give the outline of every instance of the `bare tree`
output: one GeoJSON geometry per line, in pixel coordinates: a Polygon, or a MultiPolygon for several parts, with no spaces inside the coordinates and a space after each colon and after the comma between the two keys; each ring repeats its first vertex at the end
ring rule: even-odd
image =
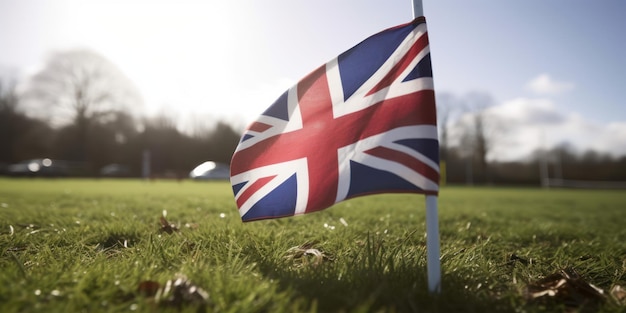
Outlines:
{"type": "Polygon", "coordinates": [[[233,153],[235,150],[240,139],[240,134],[230,125],[224,122],[218,122],[212,135],[209,139],[211,143],[211,150],[206,152],[216,161],[224,163],[229,163],[233,153]]]}
{"type": "Polygon", "coordinates": [[[451,132],[452,124],[459,118],[458,114],[462,112],[461,102],[451,93],[444,92],[439,94],[437,98],[437,120],[439,131],[439,143],[441,152],[440,159],[446,162],[449,151],[451,148],[451,132]]]}
{"type": "Polygon", "coordinates": [[[113,114],[120,111],[135,112],[142,104],[141,98],[133,85],[118,68],[103,57],[91,51],[85,50],[73,50],[52,54],[43,68],[30,79],[25,86],[23,96],[26,111],[29,115],[48,119],[55,126],[72,125],[75,129],[76,151],[72,157],[81,160],[85,160],[85,151],[89,128],[92,123],[108,119],[113,114]]]}
{"type": "Polygon", "coordinates": [[[77,123],[82,120],[105,118],[112,112],[121,111],[135,112],[142,103],[141,98],[133,85],[117,67],[102,56],[92,51],[86,50],[72,50],[52,54],[42,69],[32,77],[26,86],[24,96],[29,112],[34,115],[44,114],[52,119],[53,124],[57,125],[62,124],[77,123]]]}
{"type": "Polygon", "coordinates": [[[491,96],[485,93],[474,92],[466,95],[459,99],[459,106],[465,113],[458,120],[456,124],[456,139],[463,156],[466,160],[466,175],[468,183],[472,183],[475,175],[480,181],[486,181],[490,180],[490,176],[488,162],[487,158],[493,147],[497,133],[497,122],[492,119],[488,113],[488,108],[492,106],[494,102],[491,96]]]}
{"type": "Polygon", "coordinates": [[[0,80],[0,144],[0,163],[12,163],[29,158],[40,157],[47,153],[52,132],[46,124],[39,120],[26,117],[19,109],[20,103],[14,83],[4,84],[0,80]]]}
{"type": "Polygon", "coordinates": [[[15,91],[15,84],[9,84],[3,83],[0,79],[0,110],[4,111],[8,111],[15,112],[17,108],[18,103],[18,99],[17,95],[15,91]]]}
{"type": "Polygon", "coordinates": [[[17,114],[16,110],[18,102],[18,98],[16,95],[14,85],[9,86],[7,89],[0,79],[0,142],[4,143],[0,147],[0,163],[5,162],[14,162],[15,160],[13,155],[16,142],[16,138],[17,134],[16,130],[17,114]]]}

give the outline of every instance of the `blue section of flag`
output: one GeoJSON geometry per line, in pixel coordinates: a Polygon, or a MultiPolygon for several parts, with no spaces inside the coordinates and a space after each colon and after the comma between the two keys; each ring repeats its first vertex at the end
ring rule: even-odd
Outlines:
{"type": "Polygon", "coordinates": [[[244,220],[253,220],[266,218],[269,216],[289,216],[295,214],[293,209],[296,205],[297,194],[297,178],[295,173],[280,185],[255,204],[242,218],[244,220]],[[265,208],[261,210],[255,208],[256,207],[265,208]]]}
{"type": "Polygon", "coordinates": [[[338,61],[344,93],[344,100],[348,99],[368,78],[375,73],[401,43],[412,30],[412,27],[406,27],[395,30],[395,32],[383,32],[376,34],[338,56],[338,61]]]}
{"type": "Polygon", "coordinates": [[[232,186],[232,187],[234,194],[238,194],[241,189],[248,183],[246,182],[241,182],[243,183],[236,184],[232,186]]]}
{"type": "Polygon", "coordinates": [[[289,120],[288,103],[288,91],[286,91],[262,114],[264,115],[273,117],[281,119],[287,121],[289,120]]]}
{"type": "Polygon", "coordinates": [[[397,143],[408,147],[424,155],[430,159],[434,162],[439,163],[439,145],[438,140],[422,138],[415,138],[413,139],[407,139],[395,141],[397,143]]]}
{"type": "Polygon", "coordinates": [[[406,192],[411,190],[420,191],[415,185],[390,172],[373,168],[350,160],[350,176],[351,182],[348,194],[348,198],[375,193],[381,193],[381,191],[391,192],[396,191],[401,191],[406,192]]]}
{"type": "Polygon", "coordinates": [[[404,80],[405,82],[408,81],[419,78],[426,77],[431,77],[433,76],[432,71],[430,53],[425,56],[409,74],[404,80]]]}

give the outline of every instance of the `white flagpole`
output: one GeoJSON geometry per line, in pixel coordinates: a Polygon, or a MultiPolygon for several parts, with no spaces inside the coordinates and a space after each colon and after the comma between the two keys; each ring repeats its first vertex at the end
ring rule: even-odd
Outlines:
{"type": "Polygon", "coordinates": [[[439,227],[438,226],[438,200],[437,196],[431,195],[426,195],[426,210],[427,244],[427,267],[429,291],[432,293],[441,293],[441,279],[440,256],[439,227]]]}
{"type": "Polygon", "coordinates": [[[423,12],[422,0],[412,0],[413,10],[413,18],[416,18],[424,15],[423,12]]]}
{"type": "MultiPolygon", "coordinates": [[[[438,198],[434,195],[428,195],[425,197],[426,203],[427,250],[427,265],[428,283],[429,291],[432,293],[441,293],[441,277],[440,254],[439,229],[438,224],[438,198]]],[[[412,0],[413,12],[413,19],[424,15],[423,11],[422,0],[412,0]]]]}

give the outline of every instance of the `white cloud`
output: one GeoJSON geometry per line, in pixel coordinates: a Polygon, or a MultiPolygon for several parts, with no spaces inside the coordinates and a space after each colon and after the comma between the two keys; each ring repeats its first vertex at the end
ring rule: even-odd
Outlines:
{"type": "Polygon", "coordinates": [[[537,94],[545,94],[543,95],[552,94],[558,94],[574,89],[574,84],[570,82],[566,82],[556,81],[551,78],[548,74],[544,73],[531,80],[527,85],[527,88],[537,94]]]}
{"type": "Polygon", "coordinates": [[[555,105],[551,100],[539,98],[540,99],[517,98],[496,106],[491,107],[487,110],[487,114],[505,119],[510,123],[529,125],[549,125],[562,122],[566,118],[562,113],[558,111],[555,105]]]}
{"type": "Polygon", "coordinates": [[[524,159],[537,149],[542,148],[552,148],[560,144],[567,142],[580,152],[592,149],[599,152],[619,156],[626,155],[626,122],[617,122],[605,124],[590,120],[575,112],[567,112],[560,110],[551,100],[542,98],[535,99],[527,98],[517,98],[489,108],[485,112],[488,124],[488,136],[492,141],[492,149],[488,158],[504,161],[524,159]]]}
{"type": "Polygon", "coordinates": [[[611,123],[602,126],[597,134],[597,139],[592,142],[591,147],[592,148],[599,151],[611,151],[614,156],[621,156],[626,155],[626,122],[617,122],[611,123]]]}

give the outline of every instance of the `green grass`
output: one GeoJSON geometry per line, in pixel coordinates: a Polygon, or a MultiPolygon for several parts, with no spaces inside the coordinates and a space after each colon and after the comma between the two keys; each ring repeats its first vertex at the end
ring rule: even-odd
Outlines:
{"type": "MultiPolygon", "coordinates": [[[[626,195],[619,191],[546,190],[519,188],[479,188],[445,187],[440,194],[439,210],[443,281],[441,294],[435,297],[427,292],[425,242],[424,201],[421,195],[382,195],[353,199],[321,212],[292,218],[242,223],[236,210],[229,184],[224,182],[109,180],[49,180],[0,178],[0,312],[82,312],[119,311],[130,312],[179,311],[175,308],[158,306],[152,297],[141,296],[138,287],[141,281],[151,280],[163,283],[181,274],[208,293],[209,299],[205,307],[189,302],[182,303],[181,311],[237,312],[562,312],[560,303],[530,303],[523,297],[527,284],[565,267],[573,267],[585,280],[607,291],[614,285],[626,286],[626,195]],[[311,257],[298,255],[290,248],[307,244],[328,256],[320,262],[311,257]],[[159,218],[166,209],[168,221],[179,225],[181,231],[170,234],[160,231],[159,218]],[[512,253],[529,262],[509,262],[512,253]]],[[[598,306],[587,306],[580,309],[605,312],[626,312],[625,307],[608,298],[598,306]]]]}

